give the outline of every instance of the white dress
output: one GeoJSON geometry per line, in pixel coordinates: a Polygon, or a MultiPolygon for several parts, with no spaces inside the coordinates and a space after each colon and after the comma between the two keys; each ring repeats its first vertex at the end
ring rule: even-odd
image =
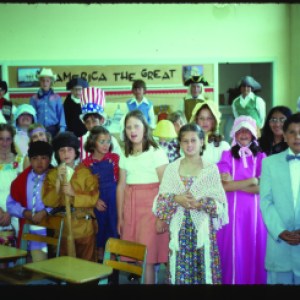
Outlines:
{"type": "Polygon", "coordinates": [[[206,147],[203,153],[202,158],[205,161],[209,163],[217,163],[220,161],[221,157],[223,151],[231,149],[230,148],[230,146],[228,142],[223,140],[222,142],[221,140],[219,147],[215,147],[213,142],[209,143],[207,142],[205,146],[206,147]]]}
{"type": "MultiPolygon", "coordinates": [[[[17,155],[12,163],[0,163],[0,206],[5,212],[7,211],[6,206],[6,201],[7,197],[10,193],[10,189],[12,181],[16,178],[18,174],[22,172],[23,168],[23,158],[21,155],[17,155]]],[[[15,230],[17,235],[19,228],[18,218],[14,217],[11,218],[11,223],[15,230]]],[[[0,226],[0,231],[7,229],[11,229],[11,226],[0,226]]]]}

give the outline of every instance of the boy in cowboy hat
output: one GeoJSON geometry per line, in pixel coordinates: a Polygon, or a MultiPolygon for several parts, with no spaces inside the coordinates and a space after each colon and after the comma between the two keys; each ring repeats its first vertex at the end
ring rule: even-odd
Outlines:
{"type": "Polygon", "coordinates": [[[68,131],[72,131],[77,137],[83,136],[87,131],[86,127],[81,120],[80,116],[82,113],[81,105],[81,101],[82,89],[88,87],[89,85],[87,81],[81,78],[73,78],[66,84],[66,89],[72,92],[66,97],[63,105],[64,107],[65,117],[68,131]]]}
{"type": "MultiPolygon", "coordinates": [[[[88,130],[87,133],[80,138],[80,144],[81,142],[80,151],[80,155],[81,161],[85,159],[89,154],[84,150],[84,145],[90,132],[93,127],[98,126],[103,126],[106,121],[106,115],[104,112],[105,98],[105,94],[103,90],[99,88],[93,87],[86,87],[88,88],[83,88],[82,92],[81,103],[82,115],[81,113],[80,118],[88,130]]],[[[122,151],[120,146],[116,138],[111,134],[113,148],[112,152],[121,155],[122,151]]]]}
{"type": "Polygon", "coordinates": [[[58,132],[62,132],[66,130],[66,126],[64,109],[63,105],[62,100],[59,94],[54,93],[52,86],[56,79],[56,75],[52,71],[52,70],[47,68],[43,68],[37,76],[39,80],[40,84],[40,88],[37,93],[30,98],[30,104],[36,109],[37,113],[37,122],[43,125],[52,136],[53,138],[58,132]]]}
{"type": "Polygon", "coordinates": [[[264,100],[259,96],[255,95],[254,91],[260,90],[261,86],[253,77],[249,76],[244,76],[246,77],[242,77],[238,84],[238,88],[240,89],[241,95],[234,99],[232,105],[232,109],[234,117],[236,118],[242,115],[250,116],[255,119],[258,129],[262,128],[264,124],[266,115],[266,104],[264,100]]]}
{"type": "Polygon", "coordinates": [[[12,121],[12,117],[13,113],[16,108],[12,103],[12,102],[5,98],[4,97],[4,96],[7,92],[7,83],[4,81],[0,81],[0,113],[1,111],[0,122],[3,123],[11,123],[12,121]],[[2,114],[5,120],[2,120],[2,114]]]}

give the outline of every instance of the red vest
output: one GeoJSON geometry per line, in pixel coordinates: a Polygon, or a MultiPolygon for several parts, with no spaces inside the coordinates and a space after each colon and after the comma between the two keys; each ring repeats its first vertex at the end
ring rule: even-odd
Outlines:
{"type": "MultiPolygon", "coordinates": [[[[10,193],[13,199],[17,202],[21,204],[22,206],[27,208],[27,181],[28,175],[32,169],[32,167],[30,166],[27,168],[15,178],[11,185],[10,193]]],[[[17,246],[19,249],[20,245],[23,228],[25,222],[25,218],[19,218],[19,231],[17,241],[17,246]]]]}

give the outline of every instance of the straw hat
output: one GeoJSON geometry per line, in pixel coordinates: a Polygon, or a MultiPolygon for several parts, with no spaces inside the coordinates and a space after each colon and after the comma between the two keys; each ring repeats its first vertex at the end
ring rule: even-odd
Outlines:
{"type": "Polygon", "coordinates": [[[174,124],[171,121],[164,119],[158,122],[156,127],[153,132],[153,136],[159,137],[162,138],[175,138],[178,136],[175,130],[174,124]]]}

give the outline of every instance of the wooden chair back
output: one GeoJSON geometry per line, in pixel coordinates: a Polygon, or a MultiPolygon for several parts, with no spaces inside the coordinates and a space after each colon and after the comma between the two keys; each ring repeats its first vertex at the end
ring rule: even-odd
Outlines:
{"type": "Polygon", "coordinates": [[[109,238],[106,243],[105,248],[103,264],[110,266],[114,269],[128,273],[131,273],[140,276],[140,283],[144,284],[145,271],[146,265],[147,249],[146,245],[130,241],[114,238],[109,238]],[[131,260],[129,261],[125,261],[121,259],[128,258],[131,260]]]}
{"type": "Polygon", "coordinates": [[[55,236],[43,235],[34,233],[30,233],[30,225],[36,225],[31,221],[26,219],[23,229],[21,240],[21,249],[27,250],[27,245],[29,241],[43,242],[47,244],[48,246],[50,245],[55,246],[55,250],[56,256],[60,256],[60,247],[63,229],[64,223],[64,218],[60,216],[46,216],[39,224],[39,226],[45,227],[46,229],[51,230],[55,232],[55,236]]]}
{"type": "MultiPolygon", "coordinates": [[[[55,235],[53,236],[30,233],[30,225],[37,225],[26,219],[24,226],[21,239],[21,244],[20,248],[27,251],[27,246],[29,241],[45,242],[48,245],[55,246],[56,256],[59,256],[60,252],[60,246],[62,235],[64,223],[64,218],[60,216],[46,216],[38,225],[55,231],[55,235]]],[[[46,278],[43,275],[29,271],[22,267],[26,262],[26,258],[20,258],[17,263],[16,266],[3,269],[0,269],[0,282],[8,284],[21,285],[32,284],[32,282],[42,280],[46,278]]]]}

